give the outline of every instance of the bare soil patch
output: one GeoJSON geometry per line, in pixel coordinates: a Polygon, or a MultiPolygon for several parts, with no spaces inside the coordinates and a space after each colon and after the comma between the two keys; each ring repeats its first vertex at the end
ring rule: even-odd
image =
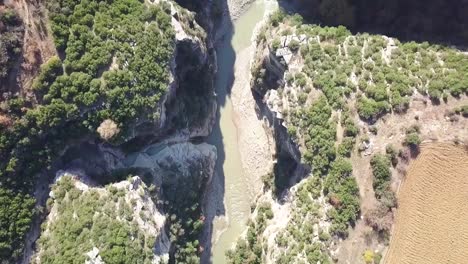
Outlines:
{"type": "Polygon", "coordinates": [[[48,23],[47,12],[44,1],[34,0],[5,0],[4,4],[11,7],[17,11],[23,22],[25,30],[22,52],[23,57],[21,61],[20,70],[17,77],[18,84],[20,85],[20,93],[26,97],[31,97],[33,96],[30,90],[33,78],[37,75],[40,65],[47,61],[48,59],[57,54],[50,27],[48,23]]]}
{"type": "Polygon", "coordinates": [[[419,263],[465,263],[468,257],[468,154],[465,149],[446,143],[432,143],[422,145],[421,153],[416,160],[412,162],[398,195],[399,207],[397,211],[395,224],[389,249],[385,257],[384,263],[394,264],[419,263]]]}

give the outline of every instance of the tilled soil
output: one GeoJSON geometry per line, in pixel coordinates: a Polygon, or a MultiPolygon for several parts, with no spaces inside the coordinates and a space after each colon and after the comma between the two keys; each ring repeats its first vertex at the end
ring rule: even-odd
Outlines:
{"type": "Polygon", "coordinates": [[[437,143],[423,145],[420,154],[417,159],[413,161],[398,195],[399,207],[397,213],[395,225],[390,243],[390,247],[385,257],[384,263],[392,264],[429,263],[467,263],[468,257],[468,152],[464,149],[451,144],[437,143]]]}

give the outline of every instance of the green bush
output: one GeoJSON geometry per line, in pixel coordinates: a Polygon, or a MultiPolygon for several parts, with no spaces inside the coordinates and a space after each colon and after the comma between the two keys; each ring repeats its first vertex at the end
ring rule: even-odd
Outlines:
{"type": "Polygon", "coordinates": [[[71,177],[64,177],[57,182],[53,189],[55,196],[54,204],[57,208],[58,217],[48,225],[48,232],[43,232],[39,240],[39,256],[42,263],[73,263],[86,261],[86,253],[96,247],[100,250],[99,254],[106,263],[150,263],[153,258],[153,248],[156,238],[146,234],[138,227],[138,223],[133,218],[131,204],[126,201],[124,197],[118,195],[118,192],[104,194],[92,189],[84,192],[76,188],[71,177]]]}
{"type": "Polygon", "coordinates": [[[295,81],[296,85],[300,87],[304,87],[307,83],[307,79],[305,74],[301,73],[297,73],[295,76],[295,81]]]}
{"type": "Polygon", "coordinates": [[[328,171],[330,163],[335,157],[335,149],[334,144],[336,133],[336,124],[330,121],[331,113],[331,107],[329,106],[325,97],[320,97],[310,108],[305,114],[304,119],[304,125],[309,133],[306,137],[306,143],[307,151],[304,155],[304,159],[311,165],[315,173],[324,174],[328,171]]]}
{"type": "Polygon", "coordinates": [[[39,91],[45,93],[47,93],[46,89],[54,82],[56,78],[62,74],[63,74],[62,62],[61,61],[58,57],[54,56],[49,59],[45,64],[41,65],[39,73],[32,85],[32,87],[35,91],[39,91]]]}
{"type": "Polygon", "coordinates": [[[263,252],[262,248],[264,243],[262,238],[263,232],[266,229],[266,221],[273,218],[273,213],[271,209],[271,205],[268,203],[261,203],[257,208],[257,215],[255,221],[251,222],[248,227],[247,232],[247,239],[239,239],[236,244],[235,248],[227,251],[226,256],[228,260],[228,263],[235,264],[251,264],[262,263],[263,256],[263,252]]]}
{"type": "Polygon", "coordinates": [[[382,102],[378,102],[372,99],[361,97],[357,102],[356,106],[358,111],[359,116],[365,120],[374,121],[389,110],[389,106],[387,102],[383,101],[382,102]]]}
{"type": "Polygon", "coordinates": [[[282,10],[278,10],[270,15],[269,19],[272,26],[273,25],[275,27],[279,25],[284,19],[285,18],[285,14],[282,10]]]}
{"type": "Polygon", "coordinates": [[[385,155],[377,154],[372,157],[371,161],[371,165],[374,178],[373,179],[373,185],[376,197],[380,199],[385,196],[385,192],[391,192],[390,187],[391,175],[390,166],[390,162],[389,158],[385,155]]]}
{"type": "Polygon", "coordinates": [[[33,207],[34,209],[35,200],[27,194],[21,193],[16,193],[11,190],[2,187],[0,190],[0,257],[1,260],[15,259],[21,256],[24,245],[23,238],[29,230],[34,212],[33,207]]]}
{"type": "Polygon", "coordinates": [[[398,153],[395,147],[391,144],[387,144],[386,147],[386,153],[390,160],[393,166],[397,166],[395,165],[399,162],[398,161],[397,157],[398,153]]]}
{"type": "Polygon", "coordinates": [[[291,40],[288,46],[293,52],[295,52],[299,50],[300,45],[299,41],[295,40],[291,40]]]}
{"type": "Polygon", "coordinates": [[[347,159],[339,158],[333,162],[329,173],[324,183],[324,192],[329,197],[330,201],[334,207],[334,211],[328,215],[332,220],[332,224],[331,233],[342,237],[346,237],[349,224],[352,224],[356,221],[360,211],[359,190],[355,179],[352,175],[352,165],[347,159]]]}
{"type": "Polygon", "coordinates": [[[468,117],[468,105],[463,105],[465,106],[462,106],[460,111],[461,113],[464,117],[468,117]]]}
{"type": "Polygon", "coordinates": [[[418,133],[410,133],[405,136],[404,144],[405,144],[412,147],[417,147],[421,142],[421,140],[418,133]]]}
{"type": "Polygon", "coordinates": [[[275,38],[272,43],[272,47],[273,51],[275,51],[280,48],[281,43],[280,40],[275,38]]]}
{"type": "Polygon", "coordinates": [[[342,140],[344,141],[338,146],[337,152],[339,156],[346,157],[350,157],[354,147],[355,141],[355,139],[351,137],[346,137],[342,140]]]}
{"type": "Polygon", "coordinates": [[[7,81],[7,77],[14,65],[14,64],[20,57],[22,49],[21,48],[23,40],[24,31],[21,19],[18,15],[14,9],[4,6],[0,11],[0,22],[2,25],[0,28],[0,84],[1,82],[3,87],[3,82],[7,81]]]}

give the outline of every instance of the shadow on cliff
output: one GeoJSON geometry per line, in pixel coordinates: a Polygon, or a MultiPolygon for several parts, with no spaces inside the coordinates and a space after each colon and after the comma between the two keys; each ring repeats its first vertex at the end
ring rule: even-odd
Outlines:
{"type": "Polygon", "coordinates": [[[289,0],[287,1],[279,1],[281,7],[288,12],[301,14],[308,22],[329,26],[344,25],[353,32],[367,32],[371,34],[381,34],[396,38],[402,41],[412,41],[421,42],[425,41],[446,46],[457,45],[455,46],[467,47],[468,40],[468,0],[455,0],[451,1],[441,0],[396,0],[392,1],[382,0],[369,1],[365,0],[289,0]]]}
{"type": "Polygon", "coordinates": [[[215,217],[226,216],[226,206],[224,203],[226,185],[223,167],[226,159],[226,155],[223,140],[224,136],[221,127],[221,120],[220,109],[226,107],[227,99],[230,95],[232,86],[234,82],[234,64],[237,57],[231,42],[234,32],[233,24],[230,18],[229,12],[227,8],[223,17],[224,21],[219,21],[220,25],[219,34],[222,34],[215,45],[217,57],[217,71],[215,83],[218,107],[216,113],[216,121],[211,134],[207,139],[208,143],[215,145],[217,149],[217,159],[211,187],[212,191],[216,191],[211,197],[215,197],[219,201],[206,201],[216,207],[211,209],[216,211],[209,215],[205,223],[209,225],[205,244],[204,253],[202,254],[201,263],[212,263],[211,257],[213,253],[212,250],[211,238],[213,234],[213,227],[215,217]]]}
{"type": "Polygon", "coordinates": [[[215,217],[226,216],[226,208],[224,203],[225,189],[225,177],[223,167],[226,159],[226,155],[223,140],[223,133],[220,126],[220,109],[225,107],[234,81],[234,66],[236,55],[231,42],[234,32],[233,23],[227,6],[227,0],[212,1],[202,1],[178,0],[177,2],[184,7],[197,13],[197,22],[207,30],[210,26],[205,23],[208,18],[200,16],[204,15],[203,9],[205,4],[220,5],[212,7],[212,19],[215,25],[210,33],[215,42],[214,47],[216,51],[217,62],[217,73],[215,76],[215,88],[217,104],[216,117],[210,136],[206,139],[207,143],[214,145],[217,149],[217,159],[215,167],[215,172],[210,183],[206,187],[204,202],[205,230],[202,235],[201,242],[203,249],[201,256],[201,263],[212,263],[212,245],[211,240],[213,232],[215,217]]]}

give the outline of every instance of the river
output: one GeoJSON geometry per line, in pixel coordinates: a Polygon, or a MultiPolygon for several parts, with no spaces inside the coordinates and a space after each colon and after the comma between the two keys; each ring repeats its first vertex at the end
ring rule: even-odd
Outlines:
{"type": "Polygon", "coordinates": [[[225,251],[232,247],[241,234],[245,229],[250,213],[250,206],[252,202],[252,198],[248,191],[249,184],[247,175],[243,172],[238,142],[238,131],[233,120],[234,112],[230,96],[230,90],[236,81],[234,78],[234,66],[236,62],[236,54],[250,46],[254,28],[263,18],[266,10],[266,0],[256,0],[234,23],[232,31],[227,33],[225,38],[221,40],[216,49],[217,53],[218,69],[215,83],[216,87],[217,99],[219,107],[218,112],[218,122],[207,142],[215,145],[218,150],[218,159],[216,165],[216,171],[217,177],[225,177],[220,181],[224,182],[224,205],[226,220],[227,221],[224,225],[214,226],[213,235],[218,236],[213,245],[212,252],[212,263],[217,264],[226,263],[225,251]]]}

